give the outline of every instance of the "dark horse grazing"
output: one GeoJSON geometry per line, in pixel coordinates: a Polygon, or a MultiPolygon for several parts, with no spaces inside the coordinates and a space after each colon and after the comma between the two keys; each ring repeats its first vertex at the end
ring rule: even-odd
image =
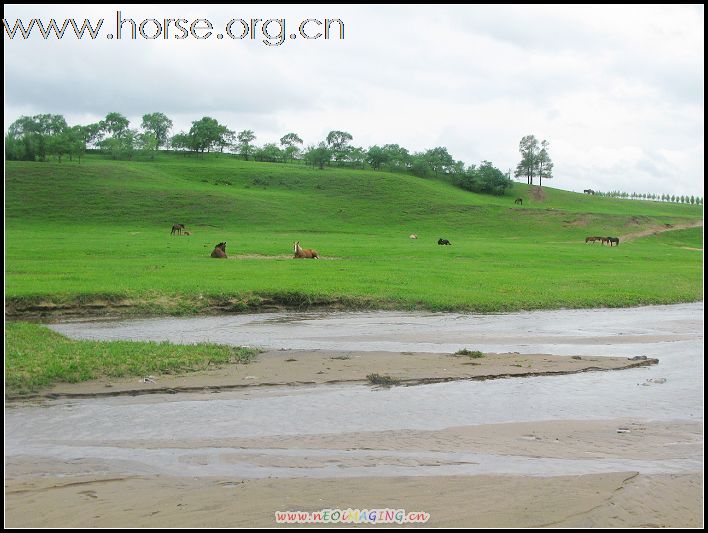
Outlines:
{"type": "Polygon", "coordinates": [[[523,205],[523,200],[522,198],[518,198],[515,200],[515,204],[522,205],[523,205]]]}
{"type": "Polygon", "coordinates": [[[171,235],[173,235],[176,233],[180,235],[181,235],[183,230],[185,229],[185,225],[183,224],[175,224],[172,226],[171,235]]]}
{"type": "Polygon", "coordinates": [[[608,237],[607,239],[611,247],[614,242],[618,247],[619,243],[619,238],[615,237],[608,237]]]}
{"type": "Polygon", "coordinates": [[[587,194],[595,195],[595,191],[591,189],[585,189],[583,192],[587,194]]]}
{"type": "Polygon", "coordinates": [[[226,242],[222,242],[218,244],[217,244],[211,254],[212,259],[213,258],[227,258],[226,251],[226,242]]]}
{"type": "Polygon", "coordinates": [[[319,259],[317,250],[312,249],[304,249],[300,247],[299,240],[294,245],[294,258],[306,258],[319,259]]]}
{"type": "Polygon", "coordinates": [[[451,243],[449,240],[440,238],[438,241],[438,245],[451,245],[451,243]]]}

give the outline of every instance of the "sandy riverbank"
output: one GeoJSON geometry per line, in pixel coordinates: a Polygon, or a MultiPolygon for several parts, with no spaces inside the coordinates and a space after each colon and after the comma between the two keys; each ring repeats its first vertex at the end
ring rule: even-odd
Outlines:
{"type": "Polygon", "coordinates": [[[674,475],[640,475],[630,472],[544,478],[517,476],[469,476],[328,479],[266,479],[241,481],[160,477],[147,478],[73,479],[44,479],[21,483],[10,483],[6,491],[6,527],[274,527],[274,511],[301,510],[312,512],[324,509],[370,509],[378,507],[431,513],[427,526],[438,527],[700,527],[702,523],[702,477],[701,473],[674,475]]]}
{"type": "MultiPolygon", "coordinates": [[[[6,527],[273,527],[276,511],[300,510],[388,508],[430,512],[429,527],[702,527],[703,496],[703,421],[654,421],[620,418],[608,420],[552,420],[451,427],[435,430],[398,430],[286,435],[173,438],[170,434],[139,438],[131,434],[83,437],[76,442],[57,434],[51,445],[68,453],[43,457],[41,448],[6,457],[5,488],[6,527]],[[160,471],[160,462],[145,464],[155,452],[176,458],[179,469],[160,471]]],[[[478,359],[431,353],[349,352],[286,350],[261,353],[256,362],[182,376],[155,376],[155,383],[140,383],[137,378],[55,386],[46,396],[156,393],[164,389],[194,391],[195,400],[207,401],[211,396],[200,392],[245,387],[264,390],[265,386],[365,382],[368,373],[389,375],[409,384],[462,379],[485,379],[622,369],[657,362],[653,360],[633,361],[623,357],[490,354],[478,359]]],[[[166,402],[172,395],[150,396],[150,404],[166,402]]],[[[139,399],[126,398],[109,401],[134,402],[139,399]]]]}
{"type": "MultiPolygon", "coordinates": [[[[44,527],[187,527],[274,526],[274,511],[300,510],[390,508],[430,512],[429,526],[506,527],[696,527],[702,526],[703,478],[701,470],[654,474],[623,471],[578,475],[471,475],[377,476],[377,472],[391,462],[415,461],[396,454],[402,450],[429,450],[492,452],[501,457],[592,459],[676,460],[702,457],[703,424],[677,421],[645,423],[629,420],[552,421],[451,428],[440,431],[392,431],[380,432],[204,441],[171,442],[170,446],[224,446],[218,462],[281,462],[304,468],[315,468],[318,463],[336,464],[343,469],[353,465],[367,462],[351,450],[388,451],[391,457],[368,458],[371,475],[357,477],[303,478],[277,477],[262,479],[219,477],[127,476],[111,471],[110,464],[87,461],[44,462],[29,458],[13,458],[6,473],[6,526],[44,527]],[[248,449],[269,448],[331,450],[332,454],[297,458],[273,455],[247,455],[248,449]]],[[[140,446],[140,442],[110,442],[109,446],[140,446]]],[[[145,448],[165,445],[157,441],[144,441],[145,448]]]]}
{"type": "Polygon", "coordinates": [[[153,376],[146,383],[137,378],[101,380],[72,384],[61,383],[39,394],[46,397],[86,397],[112,395],[219,390],[257,386],[331,384],[342,383],[367,383],[369,373],[393,377],[403,385],[410,385],[469,379],[495,379],[509,377],[570,374],[582,372],[618,370],[656,364],[657,359],[631,360],[625,357],[534,355],[513,353],[489,354],[479,358],[436,353],[408,352],[340,352],[325,350],[278,350],[261,353],[253,363],[228,365],[213,370],[182,375],[167,375],[153,376]]]}

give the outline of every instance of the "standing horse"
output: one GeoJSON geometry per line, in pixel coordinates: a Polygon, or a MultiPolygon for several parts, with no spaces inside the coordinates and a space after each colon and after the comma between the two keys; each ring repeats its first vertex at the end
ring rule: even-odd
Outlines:
{"type": "Polygon", "coordinates": [[[618,247],[619,243],[619,238],[615,237],[609,237],[607,238],[611,247],[614,242],[618,247]]]}
{"type": "Polygon", "coordinates": [[[172,226],[171,235],[174,235],[176,232],[178,235],[182,235],[182,230],[186,229],[184,224],[175,224],[172,226]]]}
{"type": "Polygon", "coordinates": [[[306,258],[319,259],[317,250],[312,249],[304,249],[300,247],[299,241],[294,243],[294,258],[306,258]]]}
{"type": "Polygon", "coordinates": [[[590,237],[586,237],[585,242],[586,243],[591,242],[594,244],[595,241],[602,241],[603,237],[591,236],[590,237]]]}
{"type": "Polygon", "coordinates": [[[515,204],[519,205],[523,205],[523,200],[522,198],[518,198],[515,200],[515,204]]]}
{"type": "Polygon", "coordinates": [[[212,259],[213,258],[227,258],[226,251],[226,242],[222,242],[218,244],[217,244],[211,254],[212,259]]]}

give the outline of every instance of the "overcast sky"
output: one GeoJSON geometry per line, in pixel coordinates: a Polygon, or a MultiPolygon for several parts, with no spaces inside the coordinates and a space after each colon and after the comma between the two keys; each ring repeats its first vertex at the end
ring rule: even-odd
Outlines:
{"type": "MultiPolygon", "coordinates": [[[[330,130],[349,131],[358,147],[396,142],[414,152],[442,145],[467,164],[488,160],[504,171],[517,165],[519,140],[527,133],[548,141],[555,166],[552,187],[579,191],[586,189],[703,195],[704,121],[704,10],[702,6],[347,6],[143,5],[59,6],[5,5],[5,20],[12,26],[19,17],[27,27],[31,18],[51,19],[104,20],[98,39],[77,39],[70,28],[64,38],[4,39],[5,128],[21,115],[62,113],[70,124],[88,124],[116,110],[128,117],[137,129],[144,113],[162,111],[175,122],[173,133],[189,129],[192,121],[208,115],[236,131],[253,129],[258,143],[275,142],[286,132],[297,132],[308,145],[322,141],[330,130]],[[187,19],[186,27],[197,19],[208,19],[215,27],[209,39],[175,39],[176,30],[167,38],[128,40],[129,24],[123,26],[123,39],[112,38],[117,11],[138,25],[145,19],[187,19]],[[255,39],[216,39],[231,19],[285,19],[285,41],[277,47],[263,44],[262,22],[256,24],[255,39]],[[340,19],[344,25],[344,39],[335,30],[329,39],[304,39],[297,29],[303,20],[340,19]]],[[[323,28],[310,21],[304,31],[311,37],[323,28]]],[[[280,32],[280,21],[267,26],[272,38],[280,32]]],[[[155,23],[143,26],[147,36],[156,34],[155,23]]],[[[241,22],[236,22],[231,33],[241,36],[241,22]]]]}

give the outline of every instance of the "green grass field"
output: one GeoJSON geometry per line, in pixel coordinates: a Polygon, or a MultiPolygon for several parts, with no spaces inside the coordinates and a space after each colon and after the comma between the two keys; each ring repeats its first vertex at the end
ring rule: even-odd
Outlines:
{"type": "Polygon", "coordinates": [[[612,248],[584,243],[586,235],[622,236],[667,224],[678,225],[702,220],[702,206],[601,198],[544,187],[544,197],[538,200],[527,185],[519,184],[505,197],[473,194],[436,179],[424,179],[405,174],[334,168],[319,170],[299,165],[245,162],[226,156],[208,155],[202,158],[163,154],[154,161],[112,161],[89,155],[82,162],[6,163],[6,307],[19,308],[39,304],[68,304],[88,310],[102,302],[125,305],[121,312],[151,314],[202,312],[214,308],[237,310],[257,309],[266,304],[298,306],[325,304],[352,307],[493,311],[676,303],[702,299],[702,227],[635,239],[612,248]],[[298,239],[304,248],[317,248],[323,260],[292,260],[292,243],[298,239]],[[228,241],[229,260],[210,259],[210,252],[219,241],[228,241]],[[180,237],[170,235],[171,225],[181,221],[193,235],[180,237]],[[453,246],[437,246],[439,237],[449,239],[453,246]],[[518,196],[524,199],[523,207],[513,205],[518,196]]]}
{"type": "Polygon", "coordinates": [[[18,395],[30,393],[59,381],[73,383],[102,378],[180,373],[199,370],[212,369],[220,365],[238,363],[247,363],[257,356],[258,350],[211,344],[177,345],[168,343],[115,341],[108,342],[71,340],[43,326],[21,322],[11,322],[6,325],[5,389],[7,395],[18,395]]]}

